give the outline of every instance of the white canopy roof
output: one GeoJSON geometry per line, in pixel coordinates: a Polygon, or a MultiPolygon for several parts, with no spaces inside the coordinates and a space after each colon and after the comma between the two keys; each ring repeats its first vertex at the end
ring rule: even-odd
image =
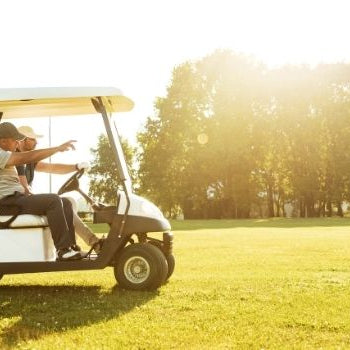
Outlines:
{"type": "Polygon", "coordinates": [[[88,114],[96,114],[96,111],[91,100],[98,97],[101,97],[107,112],[122,112],[129,111],[133,108],[134,104],[132,100],[123,95],[119,89],[111,87],[50,87],[48,88],[30,88],[0,89],[0,113],[3,119],[18,118],[49,116],[60,116],[88,114]]]}

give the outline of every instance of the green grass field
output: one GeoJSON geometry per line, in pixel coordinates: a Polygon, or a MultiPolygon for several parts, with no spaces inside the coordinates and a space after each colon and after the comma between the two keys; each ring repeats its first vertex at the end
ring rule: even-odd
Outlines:
{"type": "MultiPolygon", "coordinates": [[[[0,349],[217,349],[350,349],[350,219],[274,219],[276,220],[196,221],[174,222],[176,269],[169,282],[156,292],[133,292],[117,289],[112,268],[96,271],[35,274],[5,276],[0,283],[0,349]]],[[[94,225],[94,231],[106,232],[106,225],[94,225]]]]}

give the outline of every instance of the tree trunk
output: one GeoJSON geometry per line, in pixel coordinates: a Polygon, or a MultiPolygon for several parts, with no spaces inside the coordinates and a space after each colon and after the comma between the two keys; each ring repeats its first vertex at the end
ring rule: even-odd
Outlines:
{"type": "Polygon", "coordinates": [[[315,211],[313,199],[309,198],[308,198],[306,202],[306,207],[307,215],[305,216],[310,217],[315,217],[315,211]]]}
{"type": "Polygon", "coordinates": [[[317,205],[316,216],[319,217],[321,216],[322,210],[322,200],[318,200],[317,205]]]}
{"type": "Polygon", "coordinates": [[[344,216],[343,210],[341,204],[342,203],[338,201],[337,204],[337,216],[342,217],[344,216]]]}
{"type": "Polygon", "coordinates": [[[305,216],[305,205],[303,197],[302,199],[301,197],[299,201],[300,205],[300,217],[304,218],[305,216]]]}
{"type": "Polygon", "coordinates": [[[332,215],[332,205],[331,201],[328,200],[327,203],[326,208],[327,206],[327,217],[331,217],[332,215]]]}
{"type": "Polygon", "coordinates": [[[280,199],[279,196],[276,202],[276,217],[280,217],[280,210],[281,208],[280,203],[280,199]]]}
{"type": "Polygon", "coordinates": [[[270,181],[269,181],[267,189],[268,213],[268,217],[274,217],[274,209],[273,192],[272,185],[270,181]]]}
{"type": "Polygon", "coordinates": [[[326,213],[326,207],[325,209],[326,202],[325,200],[321,200],[320,202],[319,215],[323,217],[325,217],[326,213]]]}

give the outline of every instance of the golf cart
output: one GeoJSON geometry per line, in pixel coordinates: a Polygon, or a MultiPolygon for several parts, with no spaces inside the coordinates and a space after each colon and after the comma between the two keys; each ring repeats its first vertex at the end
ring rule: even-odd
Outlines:
{"type": "MultiPolygon", "coordinates": [[[[147,200],[133,193],[131,183],[117,130],[111,119],[111,113],[130,111],[133,107],[132,101],[115,88],[84,88],[44,88],[22,89],[0,89],[0,119],[7,121],[16,118],[31,118],[52,116],[101,115],[117,167],[118,176],[122,187],[115,190],[115,204],[94,206],[94,223],[108,223],[109,231],[101,251],[98,255],[91,252],[85,259],[72,261],[56,261],[55,250],[46,217],[24,214],[17,212],[0,216],[0,279],[6,274],[16,274],[40,272],[104,269],[107,265],[113,267],[116,280],[121,288],[137,290],[153,290],[161,286],[173,273],[175,262],[172,252],[173,237],[170,225],[158,208],[147,200]],[[151,237],[150,232],[160,232],[163,236],[151,237]]],[[[90,203],[96,203],[79,188],[79,179],[85,171],[79,170],[64,183],[57,194],[76,190],[90,203]]],[[[0,208],[0,214],[4,213],[4,208],[0,208]]]]}

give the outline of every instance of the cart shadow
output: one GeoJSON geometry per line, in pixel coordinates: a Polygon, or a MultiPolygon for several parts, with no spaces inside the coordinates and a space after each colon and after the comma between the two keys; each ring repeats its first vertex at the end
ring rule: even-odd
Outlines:
{"type": "Polygon", "coordinates": [[[97,286],[84,286],[74,285],[64,286],[60,285],[52,286],[31,285],[25,286],[8,285],[0,287],[0,321],[4,321],[0,331],[0,348],[14,348],[18,343],[38,339],[49,334],[63,332],[84,326],[117,318],[146,303],[158,295],[158,292],[146,292],[126,291],[115,286],[111,291],[102,290],[97,286]]]}

